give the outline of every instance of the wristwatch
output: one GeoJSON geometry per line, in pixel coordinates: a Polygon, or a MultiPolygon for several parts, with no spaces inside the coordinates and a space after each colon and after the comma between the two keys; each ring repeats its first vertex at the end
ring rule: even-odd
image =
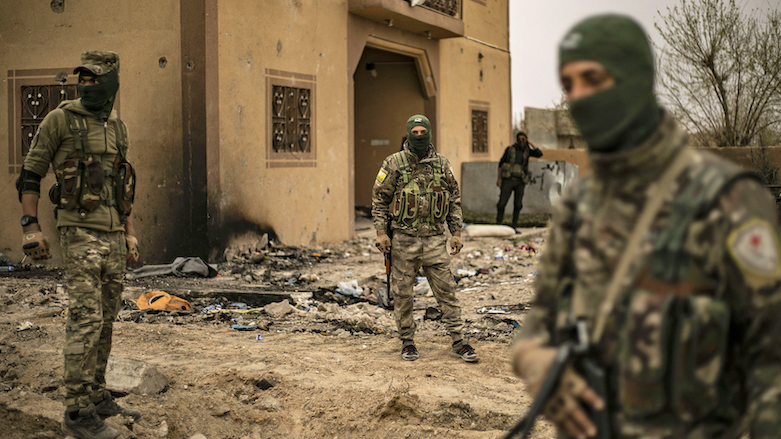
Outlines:
{"type": "Polygon", "coordinates": [[[22,227],[28,226],[29,225],[38,223],[38,218],[30,215],[23,215],[20,221],[22,227]]]}

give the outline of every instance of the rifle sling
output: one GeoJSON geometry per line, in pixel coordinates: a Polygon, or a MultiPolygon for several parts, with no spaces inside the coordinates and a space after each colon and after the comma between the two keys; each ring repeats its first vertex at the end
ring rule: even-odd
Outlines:
{"type": "Polygon", "coordinates": [[[597,316],[591,343],[598,344],[604,332],[607,319],[613,311],[620,298],[622,282],[630,267],[639,252],[641,243],[663,203],[668,196],[673,184],[679,175],[685,170],[691,159],[691,151],[686,148],[681,151],[655,185],[653,185],[648,189],[651,194],[642,211],[616,268],[610,281],[605,298],[597,316]]]}

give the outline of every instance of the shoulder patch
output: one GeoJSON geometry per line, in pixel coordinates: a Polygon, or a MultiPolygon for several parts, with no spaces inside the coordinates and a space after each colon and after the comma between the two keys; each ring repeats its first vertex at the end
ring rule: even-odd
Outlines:
{"type": "Polygon", "coordinates": [[[376,178],[377,183],[382,183],[387,175],[387,174],[384,168],[381,168],[378,173],[377,177],[376,178]]]}
{"type": "Polygon", "coordinates": [[[766,221],[759,219],[752,219],[741,225],[731,232],[727,239],[727,247],[728,251],[743,273],[747,282],[754,287],[766,285],[770,281],[774,281],[781,278],[781,247],[775,227],[766,221]]]}

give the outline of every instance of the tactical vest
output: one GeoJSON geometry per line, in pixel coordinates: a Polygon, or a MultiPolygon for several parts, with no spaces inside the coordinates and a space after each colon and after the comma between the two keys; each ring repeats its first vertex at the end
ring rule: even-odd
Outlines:
{"type": "MultiPolygon", "coordinates": [[[[630,290],[617,304],[614,331],[619,335],[615,371],[616,398],[627,420],[644,422],[657,417],[675,419],[679,422],[690,422],[718,410],[720,405],[727,406],[720,391],[724,378],[722,369],[728,346],[730,311],[728,304],[714,294],[718,287],[712,279],[705,278],[700,265],[685,249],[688,231],[694,221],[703,219],[713,209],[721,195],[737,180],[758,177],[726,161],[707,156],[704,165],[684,171],[684,180],[671,201],[670,216],[665,222],[668,226],[653,232],[653,250],[644,261],[637,278],[632,280],[630,290]]],[[[573,314],[570,310],[572,289],[563,283],[560,289],[557,323],[559,329],[572,324],[573,314]]],[[[577,209],[572,220],[574,239],[581,224],[582,214],[577,209]]],[[[587,196],[588,181],[580,181],[578,189],[578,200],[587,196]]],[[[574,249],[574,242],[570,242],[570,254],[574,249]]]]}
{"type": "Polygon", "coordinates": [[[57,181],[49,191],[49,198],[58,209],[77,210],[83,219],[88,212],[94,211],[99,205],[113,206],[123,218],[130,214],[134,200],[136,175],[134,169],[127,160],[128,138],[125,124],[117,120],[113,121],[118,153],[110,170],[104,169],[99,157],[85,151],[85,146],[88,136],[88,123],[84,115],[63,109],[67,121],[74,140],[75,149],[64,161],[60,172],[57,172],[57,181]],[[111,189],[106,197],[103,192],[106,177],[112,180],[111,189]]]}
{"type": "Polygon", "coordinates": [[[524,167],[524,164],[528,163],[528,159],[530,154],[528,147],[524,148],[523,153],[523,163],[516,163],[517,149],[515,146],[509,146],[510,154],[509,161],[502,164],[501,169],[501,178],[520,177],[526,174],[524,167]]]}
{"type": "Polygon", "coordinates": [[[403,229],[415,229],[422,222],[426,221],[433,225],[443,222],[449,213],[450,195],[444,176],[444,162],[441,155],[436,154],[436,160],[430,163],[420,164],[414,173],[405,152],[401,151],[392,155],[394,161],[401,174],[402,184],[398,186],[390,206],[390,212],[394,219],[403,229]],[[433,168],[433,179],[424,187],[420,187],[416,178],[417,173],[425,172],[428,165],[433,168]],[[424,213],[421,208],[427,204],[428,210],[424,213]]]}

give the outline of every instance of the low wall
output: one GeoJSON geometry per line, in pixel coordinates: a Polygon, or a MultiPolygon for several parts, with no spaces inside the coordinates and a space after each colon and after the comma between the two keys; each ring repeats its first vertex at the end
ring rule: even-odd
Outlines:
{"type": "MultiPolygon", "coordinates": [[[[538,160],[530,162],[529,169],[532,180],[525,188],[522,213],[551,213],[553,207],[561,195],[564,188],[578,178],[578,167],[563,160],[538,160]]],[[[462,208],[466,211],[474,213],[496,215],[496,206],[501,190],[496,186],[498,162],[462,162],[461,176],[462,208]]],[[[507,214],[512,213],[513,196],[512,195],[505,210],[507,214]]]]}

